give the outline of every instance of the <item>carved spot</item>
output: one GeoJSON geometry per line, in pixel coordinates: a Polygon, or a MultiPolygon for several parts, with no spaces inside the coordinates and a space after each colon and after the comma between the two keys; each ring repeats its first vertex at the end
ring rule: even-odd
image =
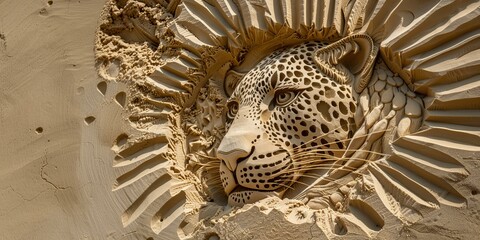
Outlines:
{"type": "Polygon", "coordinates": [[[321,128],[323,133],[329,133],[330,130],[329,129],[325,124],[321,124],[321,128]]]}
{"type": "Polygon", "coordinates": [[[336,90],[334,90],[329,87],[325,87],[325,96],[328,98],[334,98],[336,94],[335,91],[336,90]]]}
{"type": "Polygon", "coordinates": [[[320,112],[323,118],[328,121],[331,121],[332,119],[329,113],[330,105],[323,101],[317,103],[317,108],[318,112],[320,112]]]}
{"type": "Polygon", "coordinates": [[[348,131],[349,127],[348,121],[347,121],[344,119],[340,119],[340,123],[342,128],[344,131],[348,131]]]}
{"type": "Polygon", "coordinates": [[[345,115],[349,113],[348,112],[347,108],[343,102],[340,102],[339,105],[340,112],[345,115]]]}
{"type": "Polygon", "coordinates": [[[352,102],[351,101],[349,105],[350,111],[351,112],[355,112],[356,110],[356,105],[352,102]]]}

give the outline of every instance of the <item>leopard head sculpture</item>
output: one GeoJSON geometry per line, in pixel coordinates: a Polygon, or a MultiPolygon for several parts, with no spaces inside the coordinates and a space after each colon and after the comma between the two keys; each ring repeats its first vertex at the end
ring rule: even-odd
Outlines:
{"type": "Polygon", "coordinates": [[[217,156],[220,160],[220,174],[222,185],[228,197],[229,204],[236,206],[254,202],[269,196],[283,197],[293,195],[308,176],[308,172],[315,170],[325,170],[337,159],[341,158],[355,127],[354,116],[356,109],[356,92],[363,87],[369,79],[376,52],[372,40],[366,35],[355,35],[331,44],[319,42],[309,42],[274,52],[262,60],[240,80],[227,102],[227,131],[217,150],[217,156]]]}

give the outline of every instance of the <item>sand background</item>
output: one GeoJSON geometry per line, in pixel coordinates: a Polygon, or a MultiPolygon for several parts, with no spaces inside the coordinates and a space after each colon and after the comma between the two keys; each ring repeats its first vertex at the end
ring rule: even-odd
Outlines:
{"type": "MultiPolygon", "coordinates": [[[[123,229],[120,216],[133,200],[124,193],[111,191],[114,180],[121,173],[112,168],[113,151],[111,147],[115,138],[130,129],[123,120],[122,108],[115,100],[115,95],[126,87],[109,82],[103,95],[97,86],[102,81],[97,75],[94,58],[94,42],[99,16],[105,2],[101,0],[34,0],[0,0],[0,163],[0,239],[147,239],[150,226],[134,223],[123,229]]],[[[478,162],[469,161],[467,165],[472,175],[462,184],[476,190],[467,196],[468,207],[460,209],[447,207],[433,213],[412,227],[392,226],[391,231],[402,233],[391,238],[435,238],[442,234],[444,238],[472,239],[478,235],[478,223],[480,219],[478,184],[480,178],[478,162]]],[[[132,189],[131,195],[139,195],[142,189],[132,189]]],[[[248,215],[244,221],[257,225],[248,215]]]]}
{"type": "Polygon", "coordinates": [[[128,236],[129,229],[123,229],[119,215],[126,208],[112,204],[115,193],[111,192],[111,185],[114,174],[111,165],[113,154],[110,148],[121,127],[121,107],[113,103],[115,89],[108,88],[105,97],[96,89],[99,81],[95,68],[94,55],[95,32],[104,1],[92,0],[34,0],[1,0],[0,5],[0,160],[2,164],[0,171],[0,239],[123,239],[128,236]],[[85,117],[96,118],[89,125],[85,121],[85,117]],[[97,135],[99,127],[105,129],[102,136],[97,135]]]}

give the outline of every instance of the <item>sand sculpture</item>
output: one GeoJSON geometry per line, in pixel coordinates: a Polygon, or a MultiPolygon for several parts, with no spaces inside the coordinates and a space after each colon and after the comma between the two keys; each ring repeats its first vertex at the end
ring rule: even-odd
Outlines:
{"type": "MultiPolygon", "coordinates": [[[[107,81],[124,82],[129,91],[118,93],[116,99],[125,108],[126,116],[132,127],[130,132],[118,136],[113,146],[116,156],[113,166],[121,171],[112,189],[130,195],[132,200],[120,216],[125,227],[139,220],[161,239],[246,239],[298,237],[333,238],[344,236],[363,238],[381,238],[400,232],[392,226],[407,226],[420,221],[424,215],[444,207],[463,208],[466,204],[467,191],[457,185],[469,175],[464,159],[479,157],[479,44],[478,36],[480,3],[476,1],[304,1],[233,0],[133,1],[112,0],[107,2],[97,36],[97,57],[99,73],[107,81]],[[135,195],[130,189],[140,189],[135,195]]],[[[100,92],[108,85],[102,81],[98,86],[100,92]]]]}

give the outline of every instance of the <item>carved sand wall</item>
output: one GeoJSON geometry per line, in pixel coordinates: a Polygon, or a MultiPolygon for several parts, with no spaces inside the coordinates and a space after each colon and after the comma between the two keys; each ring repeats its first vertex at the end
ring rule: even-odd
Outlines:
{"type": "Polygon", "coordinates": [[[0,176],[0,239],[394,239],[476,239],[479,233],[479,115],[480,111],[479,54],[479,1],[411,1],[357,0],[353,1],[279,0],[167,0],[49,1],[0,0],[0,176]]]}
{"type": "MultiPolygon", "coordinates": [[[[153,234],[161,238],[202,239],[240,239],[265,237],[283,239],[286,229],[295,229],[312,237],[336,238],[342,236],[377,238],[406,234],[398,226],[416,226],[428,215],[445,208],[466,208],[476,191],[467,183],[480,149],[479,122],[479,3],[475,1],[229,1],[186,0],[182,1],[107,1],[97,35],[96,57],[100,74],[105,80],[124,83],[128,90],[116,95],[117,102],[125,108],[125,119],[132,128],[118,136],[112,148],[116,155],[113,165],[120,172],[113,184],[113,191],[128,195],[131,200],[123,213],[119,213],[124,226],[140,221],[151,228],[153,234]]],[[[102,81],[99,90],[107,84],[102,81]]]]}

